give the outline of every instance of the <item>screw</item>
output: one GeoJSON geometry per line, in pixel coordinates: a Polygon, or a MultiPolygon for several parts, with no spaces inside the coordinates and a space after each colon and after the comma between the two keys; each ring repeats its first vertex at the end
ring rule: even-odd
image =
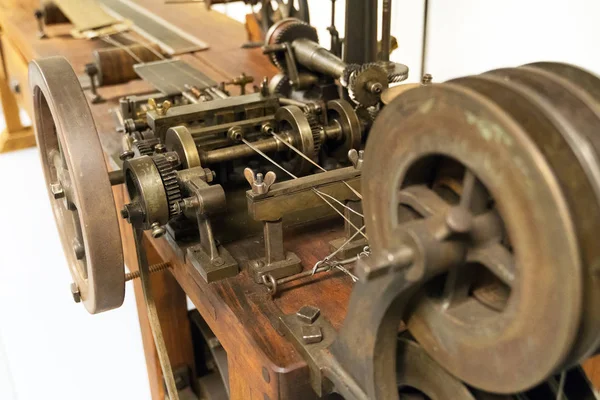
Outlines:
{"type": "Polygon", "coordinates": [[[423,75],[421,82],[422,85],[427,85],[432,83],[432,75],[427,73],[423,75]]]}
{"type": "Polygon", "coordinates": [[[166,232],[165,228],[161,226],[160,225],[158,222],[154,222],[151,226],[152,231],[151,233],[153,238],[159,238],[163,236],[166,232]]]}
{"type": "Polygon", "coordinates": [[[19,81],[18,81],[15,79],[11,79],[9,83],[10,88],[13,93],[17,94],[21,93],[21,89],[19,81]]]}
{"type": "Polygon", "coordinates": [[[264,263],[260,260],[255,260],[251,262],[251,267],[256,269],[264,266],[264,263]]]}
{"type": "Polygon", "coordinates": [[[79,303],[81,300],[81,296],[80,291],[76,283],[72,282],[74,283],[71,283],[70,287],[73,298],[76,303],[79,303]]]}
{"type": "Polygon", "coordinates": [[[166,152],[166,146],[164,144],[160,143],[154,146],[154,151],[155,149],[156,153],[162,153],[166,152]]]}
{"type": "Polygon", "coordinates": [[[301,321],[310,324],[314,323],[315,320],[319,317],[320,313],[320,309],[312,306],[303,306],[296,314],[297,318],[301,321]]]}
{"type": "Polygon", "coordinates": [[[62,185],[59,183],[52,183],[50,186],[51,193],[53,194],[54,199],[60,199],[65,197],[65,194],[62,185]]]}
{"type": "Polygon", "coordinates": [[[130,159],[134,157],[135,153],[131,150],[125,150],[127,151],[123,151],[119,156],[120,160],[124,161],[130,159]]]}
{"type": "Polygon", "coordinates": [[[303,340],[305,344],[313,344],[321,342],[323,339],[321,328],[317,326],[303,326],[301,330],[303,340]]]}

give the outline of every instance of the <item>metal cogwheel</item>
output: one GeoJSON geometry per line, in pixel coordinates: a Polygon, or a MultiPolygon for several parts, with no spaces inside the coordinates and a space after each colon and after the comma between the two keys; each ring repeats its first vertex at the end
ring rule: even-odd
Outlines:
{"type": "Polygon", "coordinates": [[[322,145],[322,141],[323,127],[319,122],[317,118],[314,114],[310,113],[304,113],[307,119],[311,128],[314,144],[314,152],[317,157],[322,145]]]}
{"type": "Polygon", "coordinates": [[[377,63],[381,66],[387,71],[388,75],[388,80],[389,84],[402,82],[408,78],[409,69],[406,65],[390,61],[382,61],[377,63]]]}
{"type": "Polygon", "coordinates": [[[350,79],[348,87],[349,97],[356,103],[365,106],[375,106],[380,100],[381,91],[388,87],[388,72],[382,67],[375,63],[367,63],[358,68],[350,75],[350,79]],[[378,84],[380,90],[376,91],[369,87],[377,84],[378,84]]]}
{"type": "Polygon", "coordinates": [[[140,156],[145,155],[151,156],[154,152],[154,148],[159,142],[158,138],[154,138],[152,139],[145,139],[134,141],[133,145],[133,149],[136,156],[140,156]]]}
{"type": "Polygon", "coordinates": [[[159,172],[164,188],[166,194],[169,211],[169,218],[171,218],[178,214],[177,205],[182,198],[182,196],[176,173],[172,166],[171,162],[163,155],[154,155],[152,159],[159,172]]]}
{"type": "MultiPolygon", "coordinates": [[[[265,41],[267,45],[276,45],[291,42],[298,39],[304,38],[318,43],[319,41],[316,29],[310,25],[302,21],[295,18],[288,18],[278,22],[269,29],[265,41]]],[[[288,71],[285,59],[285,54],[282,52],[270,53],[270,58],[273,64],[284,72],[288,71]]]]}
{"type": "Polygon", "coordinates": [[[355,71],[360,68],[360,64],[348,64],[344,69],[342,76],[340,78],[340,82],[343,87],[348,87],[350,79],[351,74],[355,71]]]}

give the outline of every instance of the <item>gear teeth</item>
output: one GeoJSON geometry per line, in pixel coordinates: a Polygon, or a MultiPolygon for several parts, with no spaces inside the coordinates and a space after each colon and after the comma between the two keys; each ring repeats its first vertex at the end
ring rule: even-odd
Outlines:
{"type": "Polygon", "coordinates": [[[164,155],[157,155],[152,157],[154,163],[158,170],[161,177],[167,198],[169,210],[169,218],[171,218],[178,214],[178,203],[183,199],[177,178],[177,175],[171,164],[164,155]]]}
{"type": "Polygon", "coordinates": [[[341,77],[340,78],[340,83],[341,83],[343,87],[348,87],[350,80],[351,74],[355,71],[360,68],[360,64],[348,64],[345,68],[341,77]]]}
{"type": "Polygon", "coordinates": [[[311,113],[304,113],[307,119],[311,128],[314,145],[315,154],[319,154],[322,144],[322,140],[323,126],[319,122],[315,115],[311,113]]]}
{"type": "Polygon", "coordinates": [[[133,143],[134,150],[137,149],[138,156],[146,155],[150,156],[154,154],[154,148],[159,142],[158,138],[154,138],[152,139],[146,139],[138,140],[133,143]]]}
{"type": "MultiPolygon", "coordinates": [[[[294,20],[281,26],[272,39],[269,44],[283,44],[301,38],[305,38],[318,43],[319,41],[316,29],[307,23],[300,20],[294,20]]],[[[280,70],[285,73],[287,72],[287,68],[285,60],[285,55],[280,53],[272,53],[270,56],[271,62],[280,70]]]]}
{"type": "MultiPolygon", "coordinates": [[[[362,104],[358,91],[360,90],[365,91],[365,89],[356,87],[358,81],[362,74],[369,72],[367,71],[377,70],[381,74],[387,77],[388,73],[380,64],[376,63],[367,63],[360,66],[351,73],[348,86],[348,92],[349,96],[354,102],[358,104],[362,104]]],[[[372,105],[371,103],[366,105],[372,105]]]]}

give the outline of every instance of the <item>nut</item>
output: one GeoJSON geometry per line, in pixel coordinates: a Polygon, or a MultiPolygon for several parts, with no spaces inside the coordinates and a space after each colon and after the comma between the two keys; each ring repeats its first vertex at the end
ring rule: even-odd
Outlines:
{"type": "Polygon", "coordinates": [[[301,321],[305,323],[311,324],[319,317],[320,313],[320,309],[312,306],[303,306],[296,314],[297,318],[301,321]]]}
{"type": "Polygon", "coordinates": [[[305,344],[311,344],[320,343],[323,339],[321,328],[317,326],[303,326],[301,330],[303,340],[305,344]]]}

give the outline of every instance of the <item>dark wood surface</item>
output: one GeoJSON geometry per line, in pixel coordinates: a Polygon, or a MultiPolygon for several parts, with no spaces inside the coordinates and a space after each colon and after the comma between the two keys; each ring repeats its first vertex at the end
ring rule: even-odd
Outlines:
{"type": "MultiPolygon", "coordinates": [[[[147,247],[151,262],[170,261],[174,266],[171,272],[177,281],[175,285],[168,272],[153,275],[153,287],[171,359],[174,365],[191,363],[189,328],[185,315],[185,291],[222,343],[230,361],[230,379],[232,399],[266,398],[305,399],[310,398],[306,365],[294,348],[278,331],[278,315],[296,312],[302,306],[308,304],[318,306],[335,327],[343,321],[351,287],[350,278],[340,273],[330,273],[283,286],[279,297],[272,301],[264,286],[255,283],[244,270],[237,277],[211,284],[206,284],[192,265],[183,263],[167,240],[150,240],[147,247]]],[[[137,1],[210,45],[209,50],[179,57],[194,65],[216,81],[227,80],[244,72],[259,81],[264,76],[272,76],[276,71],[259,49],[240,49],[246,38],[244,26],[217,12],[207,10],[200,4],[167,5],[161,0],[137,1]]],[[[73,40],[68,33],[71,27],[68,23],[46,27],[49,38],[44,40],[37,39],[37,27],[31,11],[18,8],[1,8],[0,22],[6,34],[27,60],[54,55],[66,56],[78,74],[83,74],[84,65],[92,60],[92,50],[109,46],[102,41],[73,40]]],[[[116,106],[118,99],[124,95],[149,92],[151,88],[142,81],[133,81],[127,84],[99,88],[99,93],[109,101],[98,105],[90,105],[105,152],[110,156],[119,150],[120,144],[109,109],[116,106]]],[[[296,252],[307,269],[329,253],[328,241],[342,235],[341,224],[334,222],[292,233],[286,231],[287,249],[296,252]]],[[[162,398],[164,394],[159,367],[138,283],[135,288],[153,398],[162,398]]],[[[257,237],[230,244],[228,248],[244,269],[247,254],[261,255],[263,248],[257,237]]],[[[121,223],[126,263],[131,270],[137,269],[130,227],[121,223]]],[[[123,189],[115,188],[115,198],[118,208],[124,203],[123,189]]]]}

